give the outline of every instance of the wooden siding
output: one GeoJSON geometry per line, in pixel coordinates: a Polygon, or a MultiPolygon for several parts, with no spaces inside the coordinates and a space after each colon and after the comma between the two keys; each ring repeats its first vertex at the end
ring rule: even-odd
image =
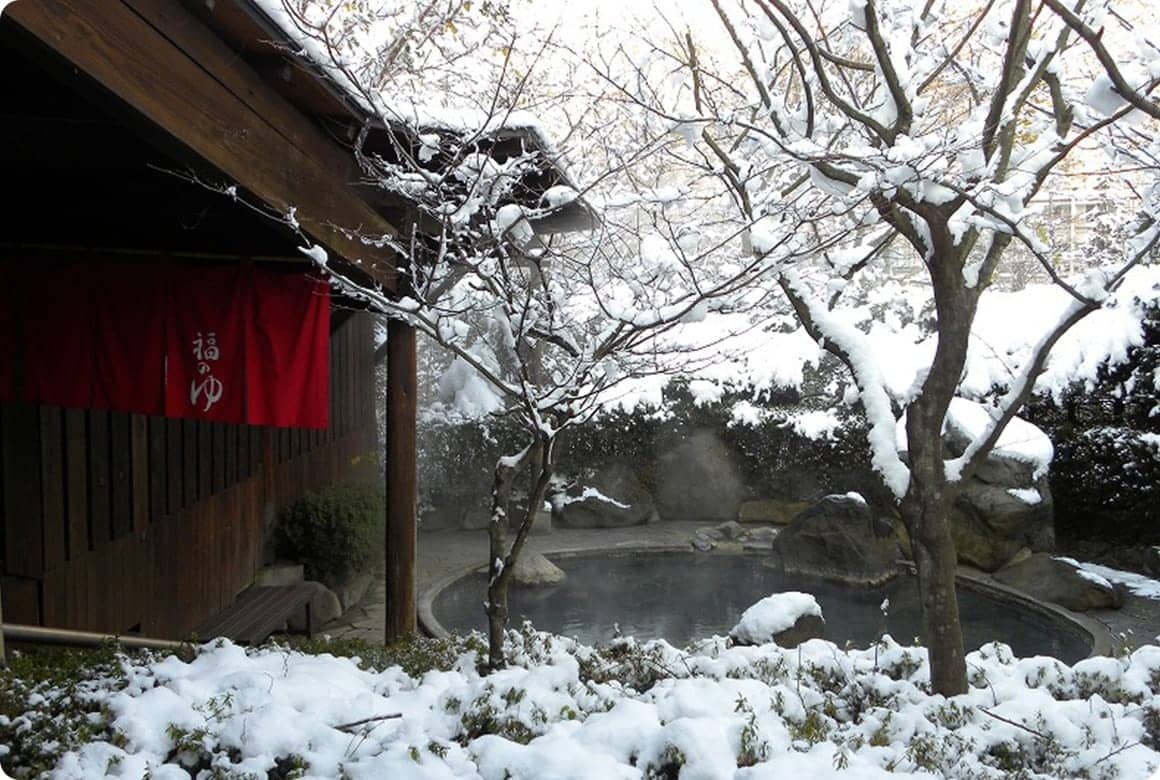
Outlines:
{"type": "Polygon", "coordinates": [[[261,428],[22,404],[0,404],[0,539],[3,551],[3,607],[5,621],[58,627],[181,637],[226,605],[248,585],[266,558],[265,533],[280,508],[305,492],[338,480],[375,477],[373,326],[368,315],[348,317],[331,337],[330,427],[324,431],[261,428]]]}

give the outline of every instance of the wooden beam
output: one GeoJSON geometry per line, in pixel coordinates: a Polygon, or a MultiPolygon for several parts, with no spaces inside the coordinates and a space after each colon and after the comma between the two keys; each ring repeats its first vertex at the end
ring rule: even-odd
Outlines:
{"type": "Polygon", "coordinates": [[[386,594],[385,639],[389,643],[417,632],[416,580],[415,576],[417,503],[416,444],[417,373],[415,329],[400,321],[392,319],[388,324],[387,422],[386,482],[387,486],[386,548],[386,594]]]}
{"type": "Polygon", "coordinates": [[[367,244],[351,232],[380,236],[394,235],[397,231],[348,186],[350,167],[346,152],[271,88],[224,43],[177,3],[157,0],[40,0],[13,3],[4,11],[3,20],[11,20],[174,140],[280,214],[293,213],[304,231],[338,255],[369,272],[390,291],[395,289],[394,258],[389,248],[367,244]]]}

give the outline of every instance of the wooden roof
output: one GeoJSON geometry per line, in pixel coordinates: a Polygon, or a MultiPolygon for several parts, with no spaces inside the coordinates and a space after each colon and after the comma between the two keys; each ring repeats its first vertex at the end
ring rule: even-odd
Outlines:
{"type": "MultiPolygon", "coordinates": [[[[286,36],[249,0],[16,0],[0,15],[0,85],[7,100],[0,107],[0,158],[9,180],[23,190],[25,210],[9,211],[5,242],[14,240],[132,246],[134,237],[153,249],[235,249],[237,253],[294,255],[295,238],[272,221],[258,220],[222,196],[169,175],[188,169],[209,181],[231,185],[278,215],[292,210],[303,231],[345,264],[347,273],[370,278],[395,291],[395,255],[385,244],[366,243],[364,236],[391,237],[414,217],[403,204],[375,187],[362,186],[350,146],[366,118],[355,103],[308,62],[293,56],[286,36]]],[[[501,159],[542,142],[531,133],[496,133],[482,150],[501,159]]],[[[592,222],[587,207],[578,202],[573,214],[554,215],[542,227],[543,233],[584,227],[592,222]]],[[[530,198],[563,180],[559,169],[548,159],[544,169],[525,184],[530,198]]],[[[369,141],[386,147],[385,127],[380,138],[369,141]]]]}
{"type": "MultiPolygon", "coordinates": [[[[72,118],[58,106],[36,106],[38,84],[25,88],[24,116],[13,127],[58,163],[43,170],[45,177],[60,168],[58,155],[77,157],[69,149],[78,148],[83,154],[52,183],[69,212],[83,213],[87,202],[71,197],[70,182],[106,180],[99,193],[121,177],[157,178],[158,171],[123,166],[127,160],[142,156],[133,135],[118,131],[126,125],[202,175],[233,184],[277,214],[293,213],[304,232],[335,255],[364,270],[388,289],[395,289],[394,257],[389,247],[367,243],[358,236],[392,236],[398,231],[351,185],[356,177],[350,152],[311,116],[269,84],[270,75],[250,66],[232,43],[175,0],[21,0],[8,6],[0,20],[0,30],[66,86],[92,98],[98,110],[72,118]]],[[[57,220],[65,230],[73,215],[57,213],[57,220]]],[[[229,7],[234,0],[221,0],[215,7],[229,7]]],[[[98,211],[101,203],[87,203],[98,211]]]]}
{"type": "MultiPolygon", "coordinates": [[[[186,1],[192,11],[227,41],[286,99],[322,123],[333,136],[352,144],[364,122],[370,122],[371,128],[365,150],[392,159],[391,136],[398,140],[415,132],[399,122],[388,129],[379,117],[369,117],[356,99],[326,77],[320,65],[293,53],[299,47],[254,0],[224,0],[211,3],[186,1]]],[[[510,125],[482,134],[476,144],[477,149],[502,163],[511,157],[529,152],[539,153],[544,164],[521,183],[530,206],[548,189],[558,184],[571,184],[545,138],[532,127],[510,125]]],[[[595,213],[581,198],[534,223],[538,233],[549,233],[590,228],[596,221],[595,213]]],[[[399,204],[391,201],[377,188],[365,188],[366,197],[387,217],[396,219],[399,224],[409,221],[413,215],[401,213],[399,204]]],[[[418,131],[454,135],[457,131],[446,127],[419,125],[418,131]]],[[[431,164],[436,168],[440,161],[436,158],[431,164]]]]}

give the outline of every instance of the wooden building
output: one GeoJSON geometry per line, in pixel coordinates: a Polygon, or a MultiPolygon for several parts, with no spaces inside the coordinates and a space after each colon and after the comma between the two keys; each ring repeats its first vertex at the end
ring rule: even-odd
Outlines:
{"type": "MultiPolygon", "coordinates": [[[[4,7],[0,24],[0,170],[7,195],[0,219],[0,270],[19,266],[59,275],[59,284],[39,288],[37,310],[49,313],[77,270],[99,262],[144,268],[161,262],[208,268],[250,263],[292,274],[313,271],[299,248],[306,239],[325,247],[337,269],[395,290],[394,257],[343,232],[348,225],[370,234],[394,233],[389,206],[356,189],[352,157],[340,131],[360,119],[339,93],[268,44],[280,35],[247,0],[19,0],[4,7]],[[292,209],[303,236],[215,191],[190,183],[189,178],[236,187],[247,201],[281,215],[292,209]]],[[[304,492],[336,480],[375,477],[382,459],[375,430],[374,327],[371,317],[334,298],[330,323],[329,425],[323,430],[262,427],[16,402],[0,404],[0,528],[3,612],[5,622],[180,638],[232,601],[264,562],[264,534],[279,509],[304,492]]],[[[392,634],[414,631],[414,333],[394,323],[389,335],[388,537],[392,634]]]]}
{"type": "MultiPolygon", "coordinates": [[[[212,274],[214,269],[255,267],[303,277],[317,271],[300,250],[306,242],[325,248],[333,272],[396,294],[396,259],[383,243],[366,243],[363,236],[395,236],[411,212],[376,188],[360,185],[351,144],[370,125],[369,148],[384,148],[389,133],[309,62],[294,55],[295,42],[252,0],[0,0],[0,172],[8,198],[0,216],[0,291],[21,299],[20,315],[0,310],[0,399],[17,357],[3,352],[5,326],[31,331],[53,324],[80,277],[102,267],[135,276],[161,265],[212,274]],[[12,290],[13,272],[32,269],[42,282],[32,289],[12,290]],[[271,217],[292,214],[295,229],[271,217]]],[[[329,312],[329,417],[324,430],[246,425],[111,410],[108,406],[53,406],[14,398],[0,405],[0,582],[4,622],[162,637],[182,637],[232,602],[265,561],[265,534],[279,510],[304,492],[335,481],[374,478],[384,462],[387,497],[387,639],[415,632],[415,333],[395,320],[377,354],[372,316],[336,296],[329,312]],[[375,398],[375,364],[385,349],[388,372],[386,399],[375,398]],[[387,405],[386,453],[378,452],[377,403],[387,405]]],[[[547,143],[530,130],[500,130],[476,141],[479,150],[501,160],[547,143]]],[[[534,226],[541,234],[583,228],[595,218],[579,200],[534,226]]],[[[546,153],[544,166],[528,172],[521,191],[533,202],[565,177],[546,153]]],[[[38,356],[61,372],[64,354],[38,356]]]]}

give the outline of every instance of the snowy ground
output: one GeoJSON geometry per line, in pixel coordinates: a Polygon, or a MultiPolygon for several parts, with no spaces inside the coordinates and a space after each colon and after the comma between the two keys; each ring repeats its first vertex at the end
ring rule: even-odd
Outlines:
{"type": "MultiPolygon", "coordinates": [[[[818,639],[790,651],[771,645],[729,648],[721,638],[681,652],[660,641],[639,646],[631,640],[600,651],[529,630],[511,635],[510,669],[480,676],[473,651],[465,651],[449,669],[411,677],[398,668],[364,669],[350,659],[272,649],[249,651],[225,642],[207,647],[189,664],[174,657],[122,662],[120,672],[70,691],[43,689],[31,694],[30,704],[71,697],[93,712],[91,740],[63,756],[49,776],[58,778],[121,777],[165,779],[197,777],[501,778],[711,778],[882,777],[892,772],[955,777],[1148,777],[1160,763],[1160,647],[1146,646],[1123,658],[1089,658],[1070,668],[1050,658],[1016,659],[1000,644],[969,655],[972,690],[951,700],[927,694],[926,652],[887,640],[865,651],[846,651],[818,639]]],[[[9,724],[28,733],[45,728],[28,717],[9,724]]]]}
{"type": "MultiPolygon", "coordinates": [[[[1160,581],[1132,572],[1128,572],[1089,562],[1075,562],[1081,569],[1101,577],[1111,582],[1124,584],[1128,590],[1139,597],[1160,600],[1160,581]]],[[[1075,559],[1066,559],[1072,561],[1075,559]]]]}

